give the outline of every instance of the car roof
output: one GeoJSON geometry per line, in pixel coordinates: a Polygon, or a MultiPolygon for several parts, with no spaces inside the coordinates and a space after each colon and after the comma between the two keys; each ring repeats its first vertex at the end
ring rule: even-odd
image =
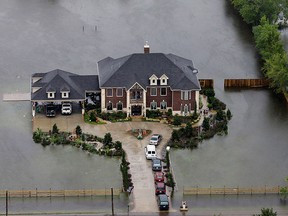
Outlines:
{"type": "Polygon", "coordinates": [[[158,197],[161,201],[168,201],[168,196],[165,194],[159,194],[158,197]]]}
{"type": "Polygon", "coordinates": [[[164,187],[165,186],[164,182],[156,182],[155,184],[160,187],[164,187]]]}

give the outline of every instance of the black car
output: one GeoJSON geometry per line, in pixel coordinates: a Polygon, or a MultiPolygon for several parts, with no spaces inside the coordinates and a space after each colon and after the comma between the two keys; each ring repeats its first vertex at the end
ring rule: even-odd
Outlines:
{"type": "Polygon", "coordinates": [[[160,211],[161,210],[169,210],[169,203],[168,196],[165,194],[159,194],[157,197],[157,203],[160,211]]]}
{"type": "Polygon", "coordinates": [[[55,117],[56,115],[56,106],[53,104],[47,104],[46,107],[46,116],[49,117],[55,117]]]}
{"type": "Polygon", "coordinates": [[[152,170],[155,171],[162,171],[162,164],[161,160],[156,158],[157,159],[152,159],[152,170]]]}

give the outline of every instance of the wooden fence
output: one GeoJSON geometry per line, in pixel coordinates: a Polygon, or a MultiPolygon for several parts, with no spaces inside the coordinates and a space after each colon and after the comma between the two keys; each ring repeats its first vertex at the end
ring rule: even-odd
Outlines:
{"type": "Polygon", "coordinates": [[[279,194],[280,192],[280,186],[272,187],[268,187],[264,186],[266,187],[253,188],[255,187],[245,188],[238,188],[240,187],[232,188],[227,187],[219,188],[215,188],[209,187],[211,188],[188,187],[184,187],[183,190],[183,195],[251,195],[264,194],[262,195],[271,194],[279,194]]]}
{"type": "Polygon", "coordinates": [[[214,80],[212,79],[199,79],[199,81],[201,88],[214,88],[214,80]]]}
{"type": "MultiPolygon", "coordinates": [[[[39,189],[31,190],[7,190],[8,194],[8,197],[20,197],[24,198],[29,197],[78,197],[83,196],[81,197],[94,196],[111,196],[111,188],[107,189],[93,189],[73,190],[51,190],[53,189],[45,190],[37,190],[39,189]]],[[[113,196],[119,196],[122,191],[121,189],[117,189],[113,188],[113,196]]],[[[0,197],[6,197],[6,190],[0,190],[0,197]]]]}
{"type": "Polygon", "coordinates": [[[225,88],[229,87],[233,87],[250,88],[254,88],[269,87],[269,81],[266,79],[225,79],[224,82],[224,86],[225,88]]]}

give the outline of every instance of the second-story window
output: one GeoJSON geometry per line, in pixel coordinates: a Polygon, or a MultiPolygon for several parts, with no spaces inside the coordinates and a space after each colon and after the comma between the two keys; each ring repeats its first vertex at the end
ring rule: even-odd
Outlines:
{"type": "Polygon", "coordinates": [[[106,96],[109,97],[113,97],[113,89],[107,89],[106,92],[106,96]]]}
{"type": "Polygon", "coordinates": [[[161,96],[166,96],[167,94],[167,88],[165,87],[163,88],[162,86],[161,91],[161,96]]]}
{"type": "Polygon", "coordinates": [[[122,97],[123,95],[123,89],[121,88],[117,88],[116,95],[118,97],[122,97]]]}
{"type": "Polygon", "coordinates": [[[151,88],[150,91],[150,95],[153,96],[157,96],[157,88],[151,88]]]}
{"type": "Polygon", "coordinates": [[[191,99],[191,91],[185,90],[186,91],[181,91],[181,100],[187,100],[191,99]]]}

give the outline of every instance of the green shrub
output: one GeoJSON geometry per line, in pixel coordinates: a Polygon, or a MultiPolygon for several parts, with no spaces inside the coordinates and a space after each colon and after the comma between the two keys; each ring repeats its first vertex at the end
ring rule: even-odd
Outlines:
{"type": "Polygon", "coordinates": [[[173,123],[172,124],[176,126],[178,126],[182,124],[182,122],[180,116],[176,115],[175,117],[174,115],[173,123]]]}

